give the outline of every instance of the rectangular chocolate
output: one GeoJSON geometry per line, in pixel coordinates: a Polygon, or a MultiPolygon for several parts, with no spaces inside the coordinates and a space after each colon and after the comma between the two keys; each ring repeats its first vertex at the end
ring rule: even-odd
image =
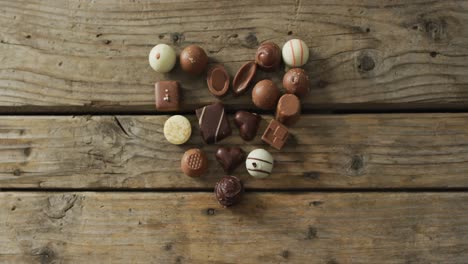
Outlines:
{"type": "Polygon", "coordinates": [[[215,143],[231,135],[232,130],[229,123],[225,113],[223,105],[219,103],[215,103],[196,110],[196,114],[199,121],[199,125],[202,137],[206,143],[210,144],[215,143]]]}
{"type": "Polygon", "coordinates": [[[286,142],[288,138],[289,134],[287,127],[286,127],[277,121],[273,119],[269,124],[264,133],[262,137],[263,141],[269,144],[276,149],[280,150],[284,145],[286,142]]]}
{"type": "Polygon", "coordinates": [[[179,93],[179,85],[177,81],[160,81],[155,84],[155,99],[156,109],[159,111],[175,111],[179,109],[179,102],[180,98],[179,93]]]}

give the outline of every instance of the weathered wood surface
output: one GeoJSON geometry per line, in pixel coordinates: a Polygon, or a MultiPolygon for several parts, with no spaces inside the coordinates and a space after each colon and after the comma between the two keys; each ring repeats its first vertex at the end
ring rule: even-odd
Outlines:
{"type": "MultiPolygon", "coordinates": [[[[431,188],[468,187],[468,114],[393,114],[375,115],[305,115],[291,131],[292,136],[283,151],[276,151],[261,141],[259,135],[252,143],[246,143],[239,137],[237,128],[233,125],[233,135],[218,145],[240,146],[247,151],[260,147],[270,150],[276,158],[274,172],[269,178],[261,180],[250,177],[242,165],[233,174],[242,178],[247,188],[276,189],[327,188],[431,188]]],[[[217,146],[203,144],[194,116],[190,116],[193,126],[193,135],[186,145],[177,146],[167,143],[162,133],[165,116],[58,116],[26,116],[10,117],[0,117],[0,188],[163,188],[168,189],[187,188],[202,189],[213,188],[214,184],[224,173],[214,156],[217,146]],[[184,151],[193,147],[199,147],[207,152],[210,164],[208,173],[202,179],[195,179],[185,176],[180,170],[180,159],[184,151]]],[[[264,116],[260,130],[265,128],[270,117],[264,116]]]]}
{"type": "Polygon", "coordinates": [[[320,193],[298,194],[270,193],[266,194],[248,193],[239,206],[229,209],[220,209],[211,193],[0,193],[0,243],[0,263],[221,263],[447,263],[465,263],[468,258],[468,193],[320,193]]]}
{"type": "MultiPolygon", "coordinates": [[[[302,1],[287,0],[259,1],[123,1],[1,0],[0,8],[0,112],[67,112],[74,111],[93,112],[154,111],[153,83],[162,79],[175,79],[181,81],[185,98],[183,108],[188,110],[215,100],[209,93],[203,77],[191,78],[181,73],[179,68],[166,76],[155,74],[148,65],[147,55],[152,46],[158,43],[170,43],[179,51],[188,44],[197,43],[208,51],[211,63],[222,62],[232,76],[241,64],[253,59],[257,44],[268,39],[280,44],[293,37],[303,38],[311,49],[311,60],[305,67],[311,76],[312,92],[305,101],[305,109],[330,109],[467,108],[468,96],[468,1],[451,0],[443,1],[400,0],[391,2],[384,0],[360,1],[331,1],[326,0],[302,1]]],[[[230,96],[223,101],[232,109],[252,107],[249,95],[235,99],[230,96]]],[[[279,82],[282,74],[261,74],[257,79],[268,77],[279,82]]]]}

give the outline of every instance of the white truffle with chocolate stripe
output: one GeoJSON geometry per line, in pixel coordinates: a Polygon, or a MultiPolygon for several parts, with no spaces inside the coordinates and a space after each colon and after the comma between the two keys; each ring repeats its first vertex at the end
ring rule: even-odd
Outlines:
{"type": "Polygon", "coordinates": [[[246,168],[250,175],[256,178],[263,178],[267,177],[271,174],[273,167],[274,163],[273,156],[267,151],[263,149],[256,149],[250,152],[246,160],[246,168]]]}
{"type": "Polygon", "coordinates": [[[285,43],[282,49],[282,54],[283,60],[287,66],[291,67],[291,68],[304,66],[303,65],[308,61],[309,55],[309,49],[305,42],[299,39],[292,39],[285,43]]]}

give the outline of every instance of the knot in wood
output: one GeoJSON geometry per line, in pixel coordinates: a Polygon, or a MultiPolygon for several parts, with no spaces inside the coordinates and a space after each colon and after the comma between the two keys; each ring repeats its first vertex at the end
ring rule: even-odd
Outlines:
{"type": "Polygon", "coordinates": [[[375,63],[374,59],[371,56],[367,55],[363,55],[359,60],[358,69],[363,72],[367,72],[373,70],[375,67],[375,63]]]}

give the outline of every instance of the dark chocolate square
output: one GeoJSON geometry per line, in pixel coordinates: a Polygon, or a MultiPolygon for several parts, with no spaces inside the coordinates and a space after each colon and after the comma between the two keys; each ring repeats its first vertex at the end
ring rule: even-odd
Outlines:
{"type": "Polygon", "coordinates": [[[286,142],[288,138],[289,134],[287,127],[286,127],[277,121],[273,119],[269,124],[264,133],[262,137],[263,141],[269,144],[273,147],[279,150],[283,147],[286,142]]]}
{"type": "Polygon", "coordinates": [[[155,84],[155,99],[156,109],[159,111],[174,111],[179,109],[179,102],[180,98],[179,93],[179,85],[177,81],[160,81],[155,84]]]}
{"type": "Polygon", "coordinates": [[[225,113],[223,105],[219,103],[214,103],[216,104],[209,105],[202,108],[196,109],[196,114],[199,121],[199,125],[202,137],[206,143],[210,144],[215,143],[222,140],[230,135],[232,131],[229,123],[225,113]]]}

